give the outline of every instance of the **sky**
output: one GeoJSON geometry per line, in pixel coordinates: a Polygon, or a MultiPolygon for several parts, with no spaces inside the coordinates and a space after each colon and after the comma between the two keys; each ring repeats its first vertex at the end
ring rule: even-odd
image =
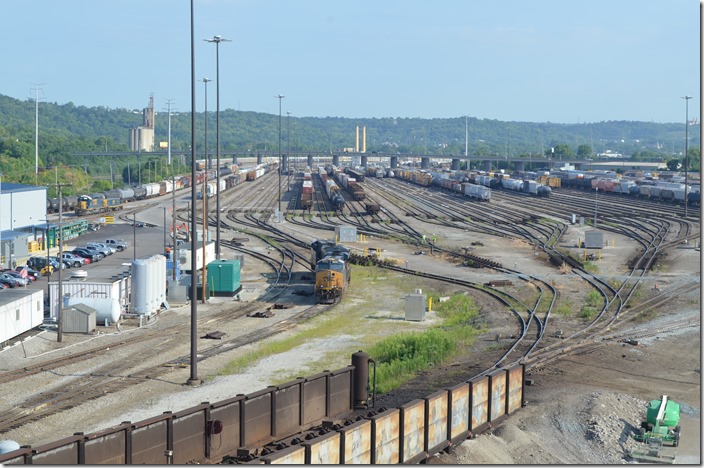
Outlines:
{"type": "MultiPolygon", "coordinates": [[[[279,114],[280,93],[282,114],[294,117],[398,118],[453,118],[465,116],[505,121],[583,123],[615,120],[677,122],[700,117],[701,61],[700,1],[694,0],[358,0],[193,0],[196,110],[204,110],[207,77],[208,110],[216,110],[216,44],[204,41],[217,35],[232,41],[219,44],[220,108],[279,114]],[[686,111],[684,95],[693,96],[686,111]]],[[[5,0],[0,5],[2,56],[0,94],[23,100],[35,98],[38,84],[41,101],[95,107],[138,109],[146,107],[153,92],[157,112],[165,111],[169,98],[175,111],[191,112],[191,1],[183,0],[5,0]]]]}

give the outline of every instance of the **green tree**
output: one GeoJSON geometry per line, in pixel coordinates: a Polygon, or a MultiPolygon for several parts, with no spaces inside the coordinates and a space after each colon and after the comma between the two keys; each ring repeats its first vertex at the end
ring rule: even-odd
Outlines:
{"type": "Polygon", "coordinates": [[[585,144],[583,144],[578,146],[577,150],[577,154],[579,158],[584,159],[591,158],[592,156],[592,150],[590,146],[585,144]]]}
{"type": "Polygon", "coordinates": [[[672,171],[676,171],[680,170],[681,167],[682,169],[682,165],[679,160],[679,159],[674,158],[676,159],[671,159],[666,162],[668,170],[672,171]]]}

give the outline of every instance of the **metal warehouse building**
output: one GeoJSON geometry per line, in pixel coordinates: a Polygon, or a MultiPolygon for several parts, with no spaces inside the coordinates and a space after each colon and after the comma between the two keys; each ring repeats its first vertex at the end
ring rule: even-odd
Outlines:
{"type": "Polygon", "coordinates": [[[22,184],[0,182],[0,267],[7,268],[12,267],[14,260],[26,257],[29,243],[35,240],[35,234],[34,227],[46,221],[47,188],[22,184]]]}

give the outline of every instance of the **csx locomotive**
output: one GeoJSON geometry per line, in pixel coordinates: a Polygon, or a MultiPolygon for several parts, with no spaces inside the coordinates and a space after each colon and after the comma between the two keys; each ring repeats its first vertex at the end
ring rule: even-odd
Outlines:
{"type": "Polygon", "coordinates": [[[350,254],[349,249],[332,241],[324,241],[316,240],[311,245],[311,266],[315,272],[315,292],[317,303],[332,304],[340,301],[343,294],[350,282],[351,274],[349,260],[350,254]]]}

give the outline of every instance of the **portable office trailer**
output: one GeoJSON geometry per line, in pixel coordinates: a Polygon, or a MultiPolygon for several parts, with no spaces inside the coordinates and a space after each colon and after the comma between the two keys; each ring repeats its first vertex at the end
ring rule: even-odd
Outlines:
{"type": "Polygon", "coordinates": [[[18,289],[4,290],[0,296],[0,344],[30,330],[43,324],[44,312],[43,304],[44,298],[44,291],[40,290],[18,289]]]}

